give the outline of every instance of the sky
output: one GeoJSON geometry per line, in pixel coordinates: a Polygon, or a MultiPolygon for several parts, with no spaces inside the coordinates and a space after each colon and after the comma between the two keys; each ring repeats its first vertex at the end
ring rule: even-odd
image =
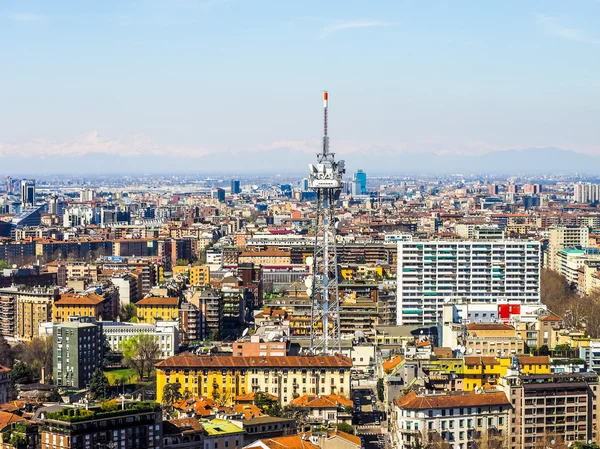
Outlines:
{"type": "Polygon", "coordinates": [[[322,90],[330,91],[330,148],[350,160],[353,154],[377,155],[415,153],[474,155],[501,150],[552,147],[600,156],[600,1],[505,1],[498,2],[369,0],[142,0],[52,1],[4,0],[0,1],[0,173],[3,159],[52,157],[64,159],[66,169],[78,169],[74,156],[97,154],[134,157],[163,156],[175,167],[184,160],[216,155],[231,155],[230,164],[244,164],[240,154],[259,158],[277,151],[310,155],[318,151],[322,130],[322,90]]]}

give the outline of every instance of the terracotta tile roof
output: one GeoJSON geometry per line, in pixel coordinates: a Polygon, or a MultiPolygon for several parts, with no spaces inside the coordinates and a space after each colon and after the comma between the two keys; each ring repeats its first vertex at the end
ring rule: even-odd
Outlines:
{"type": "Polygon", "coordinates": [[[179,298],[173,297],[148,297],[144,298],[136,303],[136,307],[143,306],[178,306],[179,302],[179,298]]]}
{"type": "Polygon", "coordinates": [[[254,368],[258,367],[287,368],[296,368],[300,369],[307,368],[352,368],[352,360],[345,356],[340,355],[330,356],[280,356],[274,357],[244,356],[205,356],[183,355],[176,355],[165,360],[158,362],[155,366],[160,369],[173,368],[214,368],[218,369],[231,368],[254,368]]]}
{"type": "Polygon", "coordinates": [[[95,294],[84,295],[80,295],[69,293],[65,294],[61,294],[58,299],[53,303],[58,306],[77,305],[97,305],[105,301],[105,298],[95,294]]]}
{"type": "MultiPolygon", "coordinates": [[[[246,394],[237,396],[235,399],[236,402],[254,402],[255,398],[255,392],[251,392],[246,394]]],[[[266,394],[269,399],[278,400],[278,397],[268,393],[266,393],[266,394]]]]}
{"type": "Polygon", "coordinates": [[[12,370],[12,369],[2,365],[0,365],[0,373],[4,373],[11,372],[12,370]]]}
{"type": "Polygon", "coordinates": [[[201,424],[197,419],[193,418],[182,418],[180,419],[176,419],[168,420],[166,424],[168,423],[169,425],[164,426],[163,432],[169,434],[181,432],[186,433],[193,433],[205,430],[201,424]],[[164,432],[165,430],[168,432],[164,432]]]}
{"type": "Polygon", "coordinates": [[[249,419],[257,417],[264,416],[260,408],[252,404],[236,404],[232,406],[234,413],[239,413],[244,414],[245,418],[249,419]]]}
{"type": "Polygon", "coordinates": [[[386,372],[390,371],[393,369],[397,366],[403,361],[403,357],[398,356],[388,361],[384,362],[382,366],[385,373],[386,372]]]}
{"type": "Polygon", "coordinates": [[[318,446],[310,442],[307,437],[305,440],[301,434],[295,435],[264,439],[259,440],[245,447],[259,447],[264,446],[270,449],[320,449],[318,446]]]}
{"type": "Polygon", "coordinates": [[[514,327],[506,324],[498,323],[471,323],[466,326],[469,331],[474,330],[488,331],[493,330],[514,330],[514,327]]]}
{"type": "Polygon", "coordinates": [[[540,321],[562,321],[562,318],[561,318],[555,314],[550,314],[550,315],[540,318],[540,321]]]}
{"type": "Polygon", "coordinates": [[[453,358],[454,356],[452,349],[447,347],[436,347],[435,346],[434,351],[435,356],[442,359],[453,358]]]}
{"type": "Polygon", "coordinates": [[[518,359],[520,365],[528,364],[531,365],[547,365],[551,362],[549,356],[519,356],[518,359]]]}
{"type": "Polygon", "coordinates": [[[504,392],[498,392],[482,393],[470,392],[465,394],[445,395],[436,395],[418,396],[413,390],[411,392],[403,396],[398,397],[395,402],[397,407],[405,409],[416,410],[438,409],[455,408],[462,407],[502,405],[511,406],[504,392]]]}
{"type": "Polygon", "coordinates": [[[213,414],[213,410],[215,406],[214,401],[208,398],[200,396],[202,397],[195,397],[188,399],[183,399],[178,401],[173,404],[173,407],[178,410],[184,412],[189,413],[191,412],[198,416],[208,416],[213,414]]]}
{"type": "Polygon", "coordinates": [[[2,430],[10,424],[20,421],[24,421],[26,420],[22,417],[12,413],[4,412],[0,412],[0,431],[2,430]]]}
{"type": "Polygon", "coordinates": [[[359,436],[353,435],[337,430],[329,430],[328,433],[328,438],[332,438],[337,437],[341,438],[361,447],[362,446],[361,439],[359,436]]]}
{"type": "Polygon", "coordinates": [[[290,404],[293,405],[303,406],[309,408],[337,408],[341,406],[352,406],[352,401],[342,396],[336,395],[323,395],[319,396],[311,395],[304,395],[292,400],[290,404]]]}
{"type": "Polygon", "coordinates": [[[489,365],[497,365],[500,363],[495,357],[491,356],[467,356],[465,357],[464,358],[464,364],[467,365],[482,365],[480,364],[489,365]]]}

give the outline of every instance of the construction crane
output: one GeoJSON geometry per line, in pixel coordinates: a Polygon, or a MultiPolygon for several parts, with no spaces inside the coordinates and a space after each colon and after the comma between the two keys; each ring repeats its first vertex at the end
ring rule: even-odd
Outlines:
{"type": "Polygon", "coordinates": [[[338,264],[336,246],[336,236],[337,228],[335,220],[335,209],[342,190],[342,177],[345,172],[344,161],[336,162],[334,153],[329,152],[328,121],[328,91],[323,93],[324,105],[324,131],[322,152],[317,154],[317,165],[310,164],[309,188],[317,193],[317,214],[314,231],[314,251],[312,261],[312,274],[306,279],[307,292],[311,298],[311,327],[310,350],[312,354],[328,354],[341,352],[340,322],[340,304],[338,288],[338,264]]]}

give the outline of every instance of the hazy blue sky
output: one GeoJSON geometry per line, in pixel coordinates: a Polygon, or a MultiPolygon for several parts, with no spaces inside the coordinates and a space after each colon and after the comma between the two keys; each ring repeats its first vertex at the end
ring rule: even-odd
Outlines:
{"type": "Polygon", "coordinates": [[[425,151],[475,153],[503,149],[553,146],[600,155],[600,1],[446,1],[178,0],[0,1],[0,154],[78,154],[88,152],[174,154],[196,155],[228,151],[263,151],[276,148],[315,152],[322,129],[321,90],[329,89],[331,147],[339,152],[368,151],[425,151]]]}

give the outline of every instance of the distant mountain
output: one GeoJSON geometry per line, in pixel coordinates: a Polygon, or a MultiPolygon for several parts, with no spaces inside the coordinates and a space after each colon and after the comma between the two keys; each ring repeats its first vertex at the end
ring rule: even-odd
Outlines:
{"type": "MultiPolygon", "coordinates": [[[[307,172],[307,165],[315,161],[317,156],[283,148],[282,149],[254,152],[223,152],[200,157],[138,156],[117,156],[100,153],[94,153],[73,157],[29,158],[16,156],[0,157],[0,174],[130,174],[153,173],[284,173],[301,175],[307,172]]],[[[395,175],[406,174],[488,173],[501,174],[580,173],[588,174],[597,172],[600,157],[588,155],[558,148],[532,148],[533,149],[497,151],[477,156],[439,155],[432,153],[398,153],[391,151],[364,151],[341,156],[346,162],[348,173],[360,168],[371,173],[395,175]]]]}

